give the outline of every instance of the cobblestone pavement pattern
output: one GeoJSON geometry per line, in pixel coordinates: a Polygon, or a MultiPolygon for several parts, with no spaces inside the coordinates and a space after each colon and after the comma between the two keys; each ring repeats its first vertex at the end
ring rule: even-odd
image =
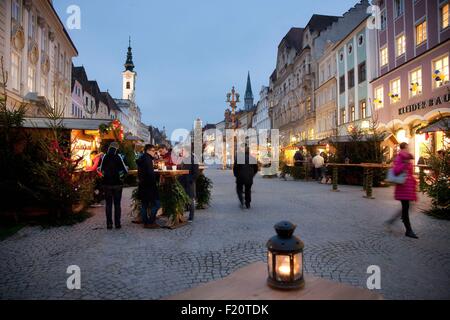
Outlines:
{"type": "Polygon", "coordinates": [[[95,216],[77,226],[46,229],[27,227],[12,237],[0,242],[0,299],[159,299],[225,276],[246,265],[258,261],[265,261],[265,243],[274,233],[273,225],[282,220],[289,220],[298,225],[296,233],[305,243],[305,266],[306,272],[322,277],[362,287],[366,287],[368,265],[378,265],[381,269],[381,293],[388,299],[450,299],[450,222],[432,219],[419,212],[430,204],[422,194],[420,202],[412,208],[412,224],[421,240],[408,239],[403,236],[403,228],[400,222],[390,230],[384,229],[383,222],[399,209],[399,204],[393,198],[391,188],[375,189],[376,200],[364,199],[361,187],[340,186],[341,193],[332,193],[330,187],[312,182],[299,182],[257,178],[255,182],[253,209],[242,211],[238,206],[234,191],[234,180],[232,173],[211,169],[206,172],[214,181],[212,205],[207,211],[197,211],[195,223],[176,230],[146,230],[131,223],[129,209],[131,189],[125,190],[123,205],[123,230],[106,231],[103,208],[93,209],[95,216]],[[66,268],[72,264],[81,267],[81,290],[69,291],[66,286],[66,268]]]}

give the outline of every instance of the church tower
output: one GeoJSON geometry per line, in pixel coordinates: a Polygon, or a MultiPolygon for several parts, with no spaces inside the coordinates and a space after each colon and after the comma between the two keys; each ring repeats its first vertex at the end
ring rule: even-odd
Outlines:
{"type": "Polygon", "coordinates": [[[127,57],[125,64],[125,70],[123,73],[123,99],[126,99],[134,101],[135,99],[135,94],[137,74],[134,70],[135,67],[133,62],[133,58],[131,44],[131,38],[130,36],[127,57]]]}
{"type": "Polygon", "coordinates": [[[245,111],[248,111],[253,108],[254,104],[254,97],[252,91],[250,76],[250,73],[248,73],[247,83],[244,101],[244,107],[245,111]]]}

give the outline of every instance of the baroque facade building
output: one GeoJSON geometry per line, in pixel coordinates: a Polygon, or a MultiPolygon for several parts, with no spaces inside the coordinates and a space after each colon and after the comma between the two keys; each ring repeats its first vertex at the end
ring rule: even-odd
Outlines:
{"type": "MultiPolygon", "coordinates": [[[[292,134],[300,129],[295,128],[295,123],[298,119],[299,107],[292,91],[292,83],[296,77],[294,75],[293,68],[295,59],[302,48],[303,28],[292,28],[282,40],[278,47],[277,61],[276,68],[270,77],[269,88],[270,86],[269,105],[272,111],[273,123],[274,129],[278,129],[280,132],[281,145],[289,144],[292,134]]],[[[302,96],[299,91],[296,96],[302,96]]]]}
{"type": "Polygon", "coordinates": [[[71,114],[72,91],[71,86],[72,58],[78,55],[77,50],[57,14],[50,0],[35,1],[27,0],[0,0],[0,55],[3,59],[4,70],[8,72],[7,94],[9,98],[8,107],[13,108],[16,104],[26,103],[30,106],[27,111],[27,117],[38,117],[44,115],[41,109],[42,105],[56,107],[68,118],[71,114]]]}
{"type": "Polygon", "coordinates": [[[335,16],[313,15],[310,20],[304,28],[292,28],[281,42],[278,48],[277,67],[270,78],[270,88],[269,101],[274,127],[280,130],[281,145],[285,146],[292,143],[313,144],[334,134],[337,128],[336,118],[337,114],[337,85],[335,77],[337,68],[335,58],[334,46],[352,31],[363,20],[368,17],[369,0],[362,0],[341,16],[335,16]]]}
{"type": "Polygon", "coordinates": [[[314,44],[314,40],[320,35],[320,32],[339,19],[334,16],[313,15],[305,28],[292,28],[282,40],[278,48],[277,66],[270,79],[270,96],[269,101],[272,111],[274,128],[280,129],[280,143],[283,147],[289,144],[293,141],[303,140],[303,141],[315,139],[315,129],[316,125],[315,121],[314,96],[314,78],[315,68],[312,57],[312,48],[314,44]]]}

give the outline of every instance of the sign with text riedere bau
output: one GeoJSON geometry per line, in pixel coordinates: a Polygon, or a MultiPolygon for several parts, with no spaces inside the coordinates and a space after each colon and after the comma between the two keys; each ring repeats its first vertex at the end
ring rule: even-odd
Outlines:
{"type": "Polygon", "coordinates": [[[418,110],[436,106],[444,105],[449,106],[450,98],[450,93],[443,96],[438,96],[440,97],[433,98],[420,102],[416,103],[403,107],[399,109],[399,115],[401,115],[413,112],[418,110]]]}

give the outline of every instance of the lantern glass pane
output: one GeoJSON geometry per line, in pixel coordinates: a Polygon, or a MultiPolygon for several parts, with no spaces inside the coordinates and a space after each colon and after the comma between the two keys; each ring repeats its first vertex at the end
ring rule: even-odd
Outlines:
{"type": "Polygon", "coordinates": [[[272,278],[273,278],[273,257],[272,252],[268,251],[268,269],[269,277],[272,278]]]}
{"type": "Polygon", "coordinates": [[[303,274],[303,264],[302,253],[299,253],[294,255],[294,280],[297,280],[302,278],[303,274]]]}
{"type": "Polygon", "coordinates": [[[277,255],[276,258],[276,273],[277,281],[286,282],[290,282],[291,280],[291,275],[290,256],[288,255],[277,255]]]}

